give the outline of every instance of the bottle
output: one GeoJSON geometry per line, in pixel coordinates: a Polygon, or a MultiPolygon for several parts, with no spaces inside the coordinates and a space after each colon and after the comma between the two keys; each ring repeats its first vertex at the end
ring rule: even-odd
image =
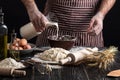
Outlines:
{"type": "MultiPolygon", "coordinates": [[[[11,39],[9,48],[12,49],[12,46],[14,42],[17,37],[17,32],[16,34],[14,29],[11,34],[11,39]]],[[[16,45],[16,44],[15,43],[15,45],[16,45]]]]}
{"type": "Polygon", "coordinates": [[[0,8],[0,59],[8,58],[7,57],[7,43],[8,39],[7,41],[8,37],[7,35],[8,33],[8,29],[6,25],[4,23],[4,18],[3,20],[4,16],[4,13],[2,12],[2,8],[0,8]]]}
{"type": "MultiPolygon", "coordinates": [[[[20,28],[20,35],[24,38],[28,40],[29,40],[40,34],[41,34],[41,32],[37,32],[34,27],[32,23],[33,22],[28,22],[30,23],[26,24],[20,28]]],[[[58,28],[58,23],[56,22],[47,22],[45,27],[47,28],[48,27],[56,26],[54,27],[58,28]]]]}
{"type": "Polygon", "coordinates": [[[15,50],[16,47],[18,49],[19,45],[18,41],[16,40],[17,36],[17,32],[16,34],[14,29],[13,32],[11,34],[11,39],[9,49],[9,56],[18,61],[20,60],[20,51],[18,50],[15,50]],[[13,48],[14,48],[14,49],[13,50],[13,48]]]}

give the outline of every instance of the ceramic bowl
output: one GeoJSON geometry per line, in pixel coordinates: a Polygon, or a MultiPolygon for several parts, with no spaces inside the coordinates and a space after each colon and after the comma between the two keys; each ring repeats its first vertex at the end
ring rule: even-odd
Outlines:
{"type": "Polygon", "coordinates": [[[52,35],[54,36],[48,36],[48,38],[47,38],[49,43],[51,47],[57,47],[62,48],[68,50],[70,50],[74,45],[77,38],[73,36],[67,35],[58,36],[58,38],[56,38],[56,35],[52,35]]]}

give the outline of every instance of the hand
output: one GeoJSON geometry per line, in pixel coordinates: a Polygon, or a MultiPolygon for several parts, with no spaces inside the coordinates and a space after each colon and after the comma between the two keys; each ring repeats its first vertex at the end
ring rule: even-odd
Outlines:
{"type": "Polygon", "coordinates": [[[48,21],[48,19],[38,10],[34,9],[32,10],[28,10],[28,12],[30,19],[34,26],[37,32],[43,32],[41,31],[45,30],[45,26],[48,21]]]}
{"type": "Polygon", "coordinates": [[[95,36],[93,35],[97,35],[102,31],[103,27],[103,20],[104,18],[101,13],[98,13],[94,16],[93,17],[90,22],[89,26],[88,31],[89,34],[95,36]]]}

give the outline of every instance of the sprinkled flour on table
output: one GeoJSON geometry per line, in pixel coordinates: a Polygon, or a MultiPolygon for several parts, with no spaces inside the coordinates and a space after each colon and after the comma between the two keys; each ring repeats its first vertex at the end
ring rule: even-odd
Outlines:
{"type": "Polygon", "coordinates": [[[4,60],[0,61],[0,68],[12,68],[17,69],[26,67],[20,62],[17,62],[15,59],[11,58],[5,58],[4,60]]]}

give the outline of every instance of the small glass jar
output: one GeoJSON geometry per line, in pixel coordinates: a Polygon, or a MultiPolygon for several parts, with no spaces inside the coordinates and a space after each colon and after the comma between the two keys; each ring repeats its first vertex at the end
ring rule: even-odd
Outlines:
{"type": "Polygon", "coordinates": [[[14,29],[13,32],[11,34],[11,40],[9,48],[9,56],[15,59],[16,60],[20,60],[20,52],[17,48],[19,47],[18,41],[16,40],[17,36],[17,32],[16,34],[14,29]],[[16,41],[16,42],[15,43],[15,41],[16,41]]]}

